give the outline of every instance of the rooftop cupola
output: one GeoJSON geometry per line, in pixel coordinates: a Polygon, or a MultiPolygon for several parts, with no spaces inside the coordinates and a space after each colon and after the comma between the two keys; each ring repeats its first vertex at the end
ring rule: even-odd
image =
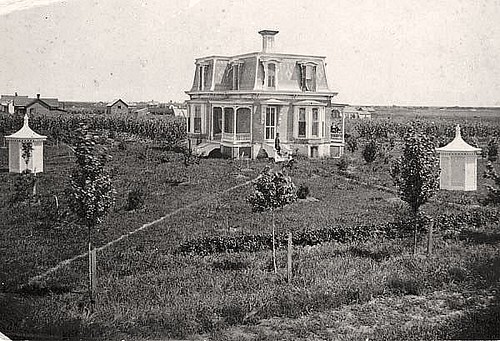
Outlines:
{"type": "Polygon", "coordinates": [[[274,36],[279,33],[279,31],[273,30],[263,30],[258,32],[262,37],[262,52],[265,53],[273,53],[274,51],[274,36]]]}

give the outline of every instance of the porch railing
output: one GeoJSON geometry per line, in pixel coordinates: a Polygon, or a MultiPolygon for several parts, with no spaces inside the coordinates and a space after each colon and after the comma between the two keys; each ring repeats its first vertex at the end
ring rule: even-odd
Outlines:
{"type": "Polygon", "coordinates": [[[332,141],[342,141],[342,133],[331,133],[331,136],[330,137],[332,141]]]}
{"type": "Polygon", "coordinates": [[[251,133],[229,133],[223,132],[222,135],[222,140],[231,141],[250,141],[251,139],[251,133]]]}

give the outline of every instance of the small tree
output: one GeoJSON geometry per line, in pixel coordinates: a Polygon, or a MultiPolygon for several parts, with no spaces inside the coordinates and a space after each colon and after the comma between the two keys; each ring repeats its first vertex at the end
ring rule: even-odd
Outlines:
{"type": "Polygon", "coordinates": [[[435,146],[431,139],[426,136],[419,133],[410,131],[404,139],[403,155],[392,164],[391,173],[395,184],[398,188],[400,198],[408,204],[411,210],[413,216],[414,232],[414,247],[413,252],[416,254],[419,208],[429,200],[437,191],[439,187],[439,161],[435,151],[435,146]]]}
{"type": "Polygon", "coordinates": [[[364,147],[362,153],[364,159],[367,163],[371,163],[376,159],[378,151],[378,147],[376,141],[372,138],[364,147]]]}
{"type": "MultiPolygon", "coordinates": [[[[74,151],[76,158],[76,167],[74,168],[70,177],[69,200],[69,204],[71,209],[76,215],[81,223],[88,228],[88,235],[89,257],[94,248],[92,244],[92,231],[97,225],[101,223],[114,202],[113,195],[113,190],[110,177],[104,167],[109,157],[104,151],[98,148],[96,142],[96,137],[89,132],[87,125],[81,124],[75,133],[74,142],[74,151]]],[[[89,289],[90,300],[93,303],[94,298],[90,282],[89,289]]]]}
{"type": "Polygon", "coordinates": [[[290,177],[286,176],[281,172],[273,172],[267,167],[266,167],[254,184],[254,193],[247,198],[247,201],[251,204],[253,212],[258,212],[271,211],[272,215],[272,238],[273,260],[274,272],[277,273],[275,237],[275,210],[282,208],[288,204],[292,203],[297,200],[297,190],[290,177]]]}
{"type": "Polygon", "coordinates": [[[500,177],[497,173],[491,162],[488,162],[483,177],[489,179],[493,180],[494,184],[492,185],[486,185],[488,192],[486,199],[484,200],[484,204],[489,204],[500,205],[500,177]]]}

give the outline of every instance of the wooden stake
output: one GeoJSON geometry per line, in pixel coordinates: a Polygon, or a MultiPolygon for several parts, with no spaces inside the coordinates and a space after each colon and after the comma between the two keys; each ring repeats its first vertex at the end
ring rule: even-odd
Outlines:
{"type": "Polygon", "coordinates": [[[293,247],[292,232],[289,232],[288,235],[288,241],[287,260],[287,279],[288,283],[290,283],[292,278],[292,261],[293,247]]]}

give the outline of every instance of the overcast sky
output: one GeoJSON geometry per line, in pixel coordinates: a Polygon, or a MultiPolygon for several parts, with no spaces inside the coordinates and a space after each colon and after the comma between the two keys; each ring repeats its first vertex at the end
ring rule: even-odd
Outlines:
{"type": "Polygon", "coordinates": [[[278,52],[326,55],[328,80],[331,90],[339,93],[337,101],[342,103],[384,105],[427,105],[500,106],[500,0],[371,0],[274,0],[34,0],[0,0],[0,93],[6,94],[15,92],[33,96],[37,93],[64,100],[105,101],[120,97],[127,101],[150,100],[185,100],[193,79],[195,58],[210,55],[230,55],[260,51],[262,38],[256,33],[262,29],[277,29],[276,46],[278,52]]]}

